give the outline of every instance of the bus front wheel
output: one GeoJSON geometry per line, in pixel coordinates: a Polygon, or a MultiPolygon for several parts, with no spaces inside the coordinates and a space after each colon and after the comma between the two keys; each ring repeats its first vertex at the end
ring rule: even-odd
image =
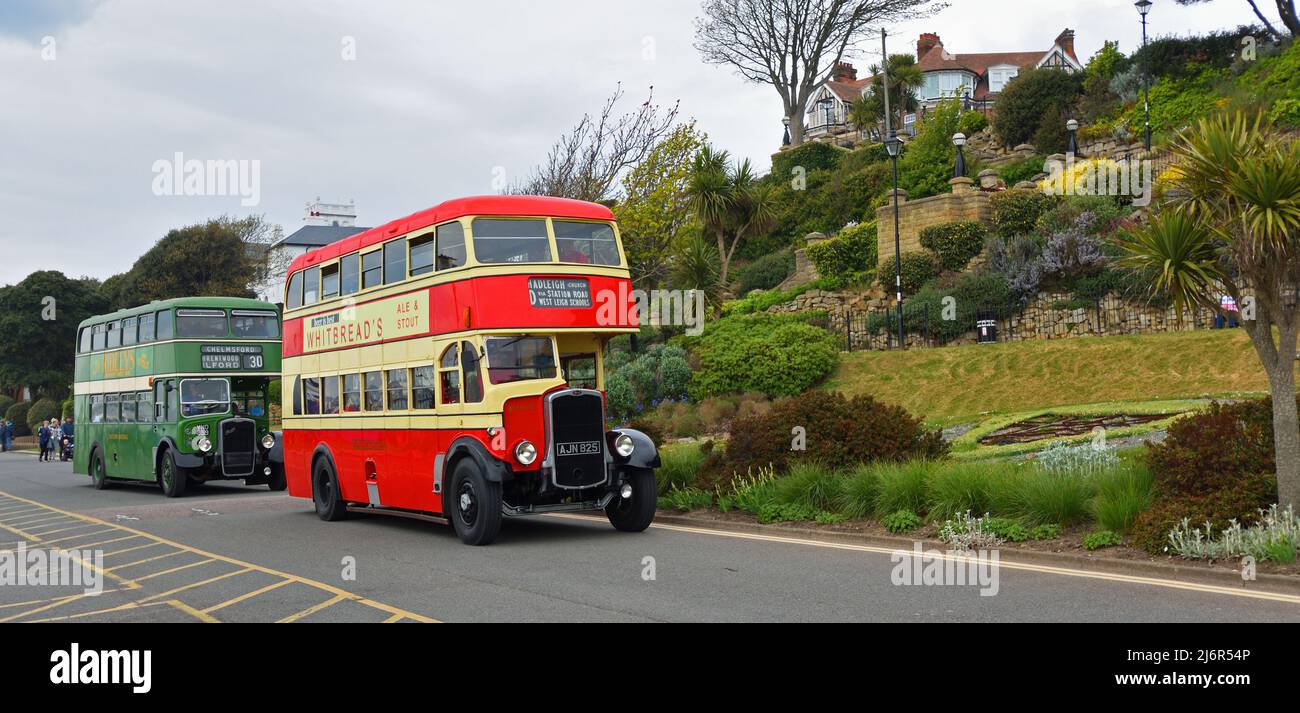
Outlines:
{"type": "Polygon", "coordinates": [[[164,495],[169,498],[176,498],[184,495],[189,483],[188,474],[184,473],[176,464],[173,452],[169,449],[165,449],[160,459],[159,468],[159,482],[164,495]]]}
{"type": "Polygon", "coordinates": [[[342,499],[338,485],[338,477],[328,459],[322,458],[317,461],[313,469],[313,499],[316,513],[322,520],[332,522],[344,519],[347,514],[346,505],[342,499]]]}
{"type": "Polygon", "coordinates": [[[98,490],[103,490],[108,488],[110,484],[107,477],[105,464],[102,451],[97,449],[92,453],[91,462],[91,474],[93,487],[98,490]]]}
{"type": "Polygon", "coordinates": [[[625,532],[641,532],[648,528],[655,517],[657,506],[657,489],[654,471],[638,469],[630,473],[624,484],[631,486],[631,496],[626,498],[617,493],[614,500],[607,505],[606,512],[608,519],[617,530],[625,532]]]}
{"type": "Polygon", "coordinates": [[[450,511],[446,513],[461,541],[472,546],[482,546],[491,544],[499,533],[501,525],[501,485],[488,480],[479,467],[471,458],[463,458],[456,463],[452,476],[449,501],[450,511]]]}

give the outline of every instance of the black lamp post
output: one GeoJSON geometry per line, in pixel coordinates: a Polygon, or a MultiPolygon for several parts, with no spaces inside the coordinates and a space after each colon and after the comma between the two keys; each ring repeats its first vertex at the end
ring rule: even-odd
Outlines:
{"type": "Polygon", "coordinates": [[[956,148],[957,153],[954,174],[955,178],[965,177],[966,173],[966,168],[963,147],[967,142],[967,138],[964,134],[959,132],[952,136],[952,142],[956,148]]]}
{"type": "Polygon", "coordinates": [[[898,324],[898,336],[900,349],[905,347],[903,315],[903,298],[901,284],[901,250],[899,220],[898,180],[898,158],[903,142],[891,131],[889,137],[885,142],[886,149],[890,157],[893,169],[893,195],[894,229],[896,260],[896,293],[898,324]]]}
{"type": "Polygon", "coordinates": [[[832,125],[831,118],[831,112],[834,102],[834,101],[830,96],[826,96],[817,102],[817,105],[821,113],[821,118],[824,123],[823,125],[828,127],[832,125]]]}
{"type": "Polygon", "coordinates": [[[1079,124],[1076,120],[1071,119],[1067,121],[1066,126],[1068,135],[1067,154],[1072,156],[1078,154],[1077,132],[1079,124]]]}
{"type": "Polygon", "coordinates": [[[786,116],[783,120],[784,130],[783,146],[791,146],[791,139],[789,127],[790,127],[790,118],[786,116]]]}
{"type": "MultiPolygon", "coordinates": [[[[1143,72],[1144,86],[1144,108],[1145,116],[1144,145],[1147,152],[1151,151],[1151,136],[1149,94],[1150,82],[1145,67],[1143,72]]],[[[1149,0],[1139,0],[1134,4],[1142,18],[1143,49],[1147,47],[1147,15],[1153,3],[1149,0]]],[[[1149,63],[1149,58],[1145,58],[1149,63]]]]}

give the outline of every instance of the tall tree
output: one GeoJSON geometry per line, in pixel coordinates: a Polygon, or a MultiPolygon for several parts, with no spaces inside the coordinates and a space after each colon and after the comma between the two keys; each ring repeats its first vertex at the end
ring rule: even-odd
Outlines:
{"type": "Polygon", "coordinates": [[[688,189],[690,205],[706,231],[714,234],[719,261],[718,285],[726,288],[730,263],[738,246],[744,241],[770,229],[777,219],[775,198],[770,185],[761,182],[748,159],[730,166],[729,152],[717,151],[707,145],[696,155],[692,168],[688,189]]]}
{"type": "Polygon", "coordinates": [[[608,201],[614,198],[614,189],[624,173],[642,161],[659,142],[673,130],[678,112],[678,102],[666,111],[654,103],[653,86],[647,100],[636,109],[626,114],[616,115],[616,106],[625,94],[620,84],[613,95],[607,100],[598,116],[586,114],[570,132],[560,137],[552,147],[544,163],[536,167],[527,179],[509,189],[511,193],[529,195],[545,195],[597,202],[608,201]]]}
{"type": "Polygon", "coordinates": [[[169,231],[157,244],[138,259],[127,274],[105,281],[105,291],[118,309],[152,301],[192,295],[248,297],[254,296],[252,289],[264,269],[264,252],[256,245],[245,241],[246,237],[256,239],[265,224],[260,217],[237,219],[224,216],[207,222],[169,231]]]}
{"type": "Polygon", "coordinates": [[[1171,182],[1172,198],[1148,224],[1130,231],[1119,244],[1129,253],[1123,263],[1158,274],[1154,287],[1168,294],[1180,309],[1198,305],[1222,312],[1221,295],[1230,295],[1242,309],[1242,323],[1269,378],[1272,401],[1279,504],[1300,506],[1300,433],[1294,373],[1300,317],[1296,291],[1300,285],[1300,142],[1275,131],[1261,114],[1249,119],[1241,112],[1204,119],[1180,135],[1173,147],[1177,169],[1171,182]]]}
{"type": "Polygon", "coordinates": [[[856,43],[866,38],[874,27],[925,16],[945,7],[946,3],[933,0],[705,0],[702,8],[703,16],[696,19],[696,46],[706,63],[730,66],[748,81],[773,86],[782,99],[784,115],[789,121],[791,144],[798,145],[804,141],[804,116],[807,105],[814,91],[831,76],[837,63],[846,57],[856,43]]]}
{"type": "MultiPolygon", "coordinates": [[[[1278,12],[1282,22],[1292,36],[1300,36],[1300,17],[1297,13],[1295,0],[1274,0],[1278,12]]],[[[1260,20],[1271,35],[1276,38],[1280,38],[1281,36],[1266,16],[1262,13],[1256,0],[1247,0],[1256,17],[1260,20]]],[[[1190,5],[1204,3],[1210,0],[1175,0],[1179,5],[1190,5]]]]}
{"type": "Polygon", "coordinates": [[[624,198],[615,209],[634,284],[640,287],[655,288],[666,279],[675,241],[696,219],[690,208],[688,189],[692,163],[707,138],[691,123],[679,126],[652,150],[644,160],[627,173],[623,181],[624,198]]]}
{"type": "Polygon", "coordinates": [[[73,364],[77,340],[77,326],[86,318],[107,311],[108,306],[100,295],[98,282],[89,278],[73,279],[55,271],[34,272],[17,284],[0,288],[0,345],[0,388],[29,386],[36,395],[59,399],[65,397],[73,380],[73,364]]]}

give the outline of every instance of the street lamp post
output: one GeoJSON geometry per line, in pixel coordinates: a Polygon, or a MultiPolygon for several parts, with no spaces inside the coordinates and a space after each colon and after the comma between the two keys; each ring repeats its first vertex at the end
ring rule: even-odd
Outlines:
{"type": "Polygon", "coordinates": [[[896,294],[898,325],[898,342],[900,349],[905,348],[903,313],[903,299],[901,283],[901,244],[900,239],[898,185],[898,157],[901,150],[902,142],[891,130],[885,144],[893,169],[893,200],[895,249],[896,255],[896,294]]]}
{"type": "MultiPolygon", "coordinates": [[[[1144,144],[1146,152],[1150,152],[1151,146],[1150,103],[1149,95],[1150,83],[1147,72],[1143,70],[1144,92],[1144,111],[1145,115],[1144,144]]],[[[1153,3],[1149,0],[1138,0],[1135,5],[1141,17],[1143,41],[1143,48],[1147,47],[1147,16],[1153,3]]],[[[1144,57],[1148,63],[1149,58],[1144,57]]]]}
{"type": "Polygon", "coordinates": [[[1073,156],[1078,154],[1077,132],[1079,125],[1076,120],[1071,119],[1067,121],[1066,126],[1068,135],[1067,154],[1073,156]]]}
{"type": "Polygon", "coordinates": [[[791,146],[791,139],[789,127],[790,127],[790,119],[788,116],[783,118],[784,131],[783,146],[791,146]]]}
{"type": "Polygon", "coordinates": [[[955,178],[965,177],[966,173],[966,168],[963,147],[967,142],[967,138],[964,134],[959,132],[953,135],[952,142],[956,148],[957,153],[954,174],[955,178]]]}

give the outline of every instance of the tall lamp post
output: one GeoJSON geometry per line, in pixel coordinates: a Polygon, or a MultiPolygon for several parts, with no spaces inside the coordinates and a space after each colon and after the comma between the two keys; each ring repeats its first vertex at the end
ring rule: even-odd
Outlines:
{"type": "Polygon", "coordinates": [[[891,131],[885,145],[893,167],[893,196],[894,230],[896,261],[896,293],[898,324],[898,336],[900,349],[905,348],[903,313],[903,298],[901,284],[901,250],[899,220],[898,180],[898,158],[903,142],[891,131]]]}
{"type": "MultiPolygon", "coordinates": [[[[1149,94],[1150,82],[1146,71],[1143,71],[1144,89],[1144,108],[1145,116],[1144,145],[1147,152],[1151,151],[1151,135],[1149,94]]],[[[1147,16],[1153,3],[1149,0],[1139,0],[1134,4],[1141,17],[1143,41],[1143,48],[1147,47],[1147,16]]]]}
{"type": "Polygon", "coordinates": [[[785,116],[783,120],[784,130],[784,136],[782,146],[791,146],[791,139],[789,127],[790,127],[790,118],[785,116]]]}
{"type": "Polygon", "coordinates": [[[1067,121],[1066,126],[1068,135],[1067,154],[1072,156],[1078,154],[1077,132],[1079,125],[1077,120],[1071,119],[1067,121]]]}
{"type": "Polygon", "coordinates": [[[964,134],[959,132],[952,136],[952,142],[956,148],[957,153],[954,172],[954,177],[957,178],[965,177],[966,173],[966,168],[963,147],[967,142],[967,138],[964,134]]]}

